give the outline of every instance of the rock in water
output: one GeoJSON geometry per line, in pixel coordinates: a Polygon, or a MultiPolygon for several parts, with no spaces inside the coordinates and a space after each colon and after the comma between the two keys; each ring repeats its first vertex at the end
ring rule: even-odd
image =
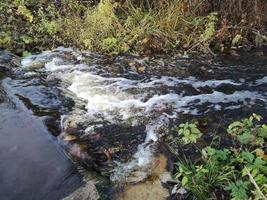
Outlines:
{"type": "Polygon", "coordinates": [[[21,66],[21,59],[17,56],[13,54],[9,53],[5,51],[0,51],[0,71],[1,69],[1,68],[6,70],[10,70],[14,68],[16,68],[20,66],[21,66]]]}
{"type": "Polygon", "coordinates": [[[100,197],[94,183],[92,181],[88,181],[86,184],[78,189],[70,195],[64,198],[63,200],[99,200],[100,198],[100,197]]]}

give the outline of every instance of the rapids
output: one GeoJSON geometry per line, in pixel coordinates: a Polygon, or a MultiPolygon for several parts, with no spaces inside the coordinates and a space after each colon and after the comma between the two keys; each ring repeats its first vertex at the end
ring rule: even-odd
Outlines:
{"type": "Polygon", "coordinates": [[[227,121],[231,118],[239,118],[255,112],[266,117],[267,99],[267,72],[266,57],[261,57],[257,64],[244,64],[242,59],[220,56],[211,63],[205,60],[190,58],[181,55],[159,56],[148,58],[131,57],[124,56],[112,58],[69,48],[57,48],[57,49],[26,57],[21,62],[21,67],[13,70],[15,79],[4,79],[4,85],[14,92],[26,106],[32,110],[35,115],[43,117],[48,126],[58,138],[60,143],[65,147],[66,151],[86,168],[93,169],[108,177],[114,182],[133,182],[132,174],[134,174],[136,182],[146,179],[151,173],[151,168],[155,155],[160,149],[161,138],[169,134],[171,126],[187,117],[212,117],[215,121],[220,116],[227,121]],[[225,58],[232,60],[232,62],[224,62],[225,58]]]}

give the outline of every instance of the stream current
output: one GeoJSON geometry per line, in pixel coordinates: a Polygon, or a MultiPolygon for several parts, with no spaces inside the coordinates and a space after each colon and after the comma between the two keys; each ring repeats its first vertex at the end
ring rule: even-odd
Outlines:
{"type": "Polygon", "coordinates": [[[170,127],[185,118],[206,117],[216,119],[222,119],[226,122],[244,117],[254,112],[262,115],[266,120],[267,96],[267,67],[266,48],[261,49],[263,55],[257,57],[257,52],[244,52],[237,56],[222,55],[211,62],[207,60],[178,55],[147,57],[120,57],[112,58],[68,48],[57,48],[57,49],[26,57],[21,62],[21,67],[12,69],[14,78],[7,78],[3,80],[3,86],[17,97],[37,116],[43,119],[51,132],[56,135],[60,143],[73,158],[77,160],[86,168],[93,169],[110,178],[111,182],[131,182],[134,171],[138,171],[138,176],[135,180],[143,180],[149,176],[151,172],[150,166],[156,153],[160,147],[161,138],[169,134],[170,127]]]}

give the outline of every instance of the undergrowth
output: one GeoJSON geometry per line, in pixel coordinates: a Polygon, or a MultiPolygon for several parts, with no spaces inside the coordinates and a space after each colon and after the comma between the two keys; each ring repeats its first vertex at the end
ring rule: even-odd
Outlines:
{"type": "Polygon", "coordinates": [[[165,52],[176,49],[193,50],[212,53],[212,49],[222,49],[227,42],[231,45],[239,45],[251,38],[255,44],[261,44],[266,38],[263,24],[266,22],[263,13],[265,9],[262,5],[259,0],[253,0],[258,13],[255,20],[247,17],[247,15],[255,13],[246,9],[242,10],[248,6],[247,3],[238,4],[239,0],[234,2],[230,1],[225,1],[221,7],[212,6],[211,1],[174,0],[158,1],[151,0],[143,1],[135,1],[131,0],[119,1],[106,0],[94,1],[64,0],[56,1],[42,0],[38,1],[30,0],[6,0],[0,2],[0,47],[4,49],[9,49],[18,53],[30,51],[40,51],[49,48],[53,48],[59,45],[76,47],[108,54],[135,53],[146,53],[165,52]],[[236,13],[229,15],[228,7],[234,7],[236,3],[241,7],[234,12],[242,12],[242,16],[236,13]]]}
{"type": "MultiPolygon", "coordinates": [[[[223,146],[213,143],[209,146],[204,147],[199,150],[201,157],[200,161],[194,162],[186,157],[182,158],[179,158],[176,164],[175,178],[181,183],[181,187],[187,190],[196,198],[200,200],[209,199],[223,199],[246,200],[248,199],[255,200],[261,199],[266,200],[267,192],[267,156],[265,152],[267,136],[267,125],[263,124],[260,124],[261,116],[254,114],[246,119],[240,121],[236,121],[229,125],[227,132],[229,136],[233,139],[233,146],[223,146]]],[[[184,126],[180,126],[177,131],[181,134],[185,132],[184,126]]],[[[196,129],[195,124],[188,124],[188,127],[192,126],[196,129]]],[[[194,131],[200,135],[200,131],[194,131]]]]}

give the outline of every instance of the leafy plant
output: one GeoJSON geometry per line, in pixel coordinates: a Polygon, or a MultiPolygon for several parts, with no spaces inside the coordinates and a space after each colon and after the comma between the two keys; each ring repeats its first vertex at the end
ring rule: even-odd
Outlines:
{"type": "Polygon", "coordinates": [[[197,141],[202,135],[201,131],[197,128],[197,124],[195,123],[190,123],[186,122],[179,125],[179,126],[175,128],[178,134],[178,135],[182,136],[182,139],[185,144],[194,143],[198,142],[197,141]]]}
{"type": "Polygon", "coordinates": [[[248,188],[246,183],[242,181],[237,181],[236,183],[232,183],[228,186],[228,190],[229,189],[234,200],[247,200],[248,198],[247,192],[248,188]]]}
{"type": "Polygon", "coordinates": [[[118,50],[119,46],[118,41],[117,39],[113,37],[112,38],[108,37],[110,38],[103,39],[101,46],[104,51],[109,53],[116,54],[118,53],[118,50]]]}
{"type": "Polygon", "coordinates": [[[31,23],[33,22],[33,16],[31,12],[25,5],[22,4],[18,6],[17,10],[19,14],[23,16],[31,23]]]}
{"type": "Polygon", "coordinates": [[[262,118],[261,116],[254,114],[248,118],[244,119],[240,121],[236,121],[229,125],[227,132],[237,139],[238,142],[242,145],[247,145],[249,144],[253,146],[262,146],[264,142],[264,140],[267,136],[267,126],[265,125],[260,125],[262,126],[257,125],[254,123],[255,121],[260,122],[262,118]]]}
{"type": "Polygon", "coordinates": [[[201,200],[207,199],[212,196],[215,190],[222,189],[227,186],[228,182],[230,182],[234,175],[234,167],[227,165],[227,157],[225,157],[217,156],[223,152],[212,149],[213,153],[209,152],[208,154],[207,160],[202,163],[197,164],[193,164],[189,161],[183,162],[180,161],[176,163],[177,169],[177,173],[175,174],[175,178],[181,181],[183,187],[191,191],[194,196],[201,200]],[[219,157],[224,158],[219,161],[219,157]]]}
{"type": "MultiPolygon", "coordinates": [[[[238,141],[235,145],[222,148],[207,146],[201,150],[202,159],[193,164],[190,160],[186,159],[182,160],[180,158],[176,164],[176,169],[175,178],[181,182],[182,186],[189,190],[193,195],[199,199],[212,199],[216,198],[216,192],[220,191],[221,194],[228,192],[232,199],[237,200],[255,199],[256,200],[261,199],[266,200],[267,192],[267,157],[263,149],[262,145],[266,137],[266,125],[259,124],[262,118],[261,116],[255,114],[243,120],[234,122],[228,126],[227,132],[233,136],[238,141]]],[[[189,124],[184,124],[179,128],[182,128],[181,134],[189,128],[189,124]]]]}

